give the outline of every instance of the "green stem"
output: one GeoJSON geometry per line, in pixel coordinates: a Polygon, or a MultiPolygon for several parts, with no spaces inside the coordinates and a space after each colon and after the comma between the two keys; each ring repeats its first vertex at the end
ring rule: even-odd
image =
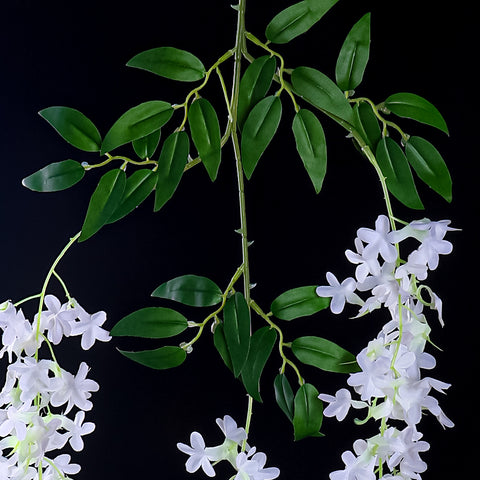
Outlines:
{"type": "MultiPolygon", "coordinates": [[[[72,237],[68,243],[63,249],[57,257],[50,268],[44,281],[43,287],[39,296],[38,318],[36,336],[36,341],[38,342],[40,334],[40,326],[41,322],[40,319],[42,311],[43,304],[46,293],[47,288],[51,278],[55,271],[55,269],[60,261],[69,249],[81,235],[81,232],[79,232],[73,237],[72,237]]],[[[38,360],[38,347],[35,353],[35,359],[38,360]]]]}

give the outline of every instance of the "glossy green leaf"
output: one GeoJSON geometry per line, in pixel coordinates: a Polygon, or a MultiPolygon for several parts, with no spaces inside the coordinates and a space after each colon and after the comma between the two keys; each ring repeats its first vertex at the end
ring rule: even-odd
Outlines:
{"type": "Polygon", "coordinates": [[[353,109],[356,122],[357,128],[365,142],[369,147],[372,152],[375,152],[378,144],[382,137],[380,126],[378,119],[373,111],[371,106],[367,103],[362,102],[355,105],[353,109]]]}
{"type": "Polygon", "coordinates": [[[100,134],[94,124],[84,114],[73,108],[61,106],[53,106],[40,111],[39,115],[50,123],[53,127],[68,143],[81,150],[91,152],[99,151],[102,141],[100,134]]]}
{"type": "Polygon", "coordinates": [[[452,198],[452,180],[447,165],[438,151],[430,142],[420,137],[410,137],[405,147],[406,154],[408,161],[415,171],[419,178],[435,191],[443,197],[446,201],[451,202],[452,198]]]}
{"type": "Polygon", "coordinates": [[[128,66],[142,69],[161,76],[167,78],[180,81],[197,81],[204,77],[206,73],[205,68],[201,61],[195,56],[189,52],[172,47],[158,47],[142,52],[133,57],[127,64],[128,66]]]}
{"type": "Polygon", "coordinates": [[[130,213],[144,201],[152,193],[157,181],[157,173],[147,169],[139,169],[127,178],[125,187],[121,201],[109,219],[107,223],[113,223],[124,217],[130,213]]]}
{"type": "Polygon", "coordinates": [[[252,108],[266,95],[271,85],[276,68],[276,58],[273,56],[265,55],[254,60],[247,68],[240,81],[237,114],[237,122],[240,128],[243,128],[244,122],[252,108]]]}
{"type": "Polygon", "coordinates": [[[292,72],[291,79],[295,92],[312,105],[336,119],[342,120],[352,124],[354,123],[353,111],[349,103],[344,94],[332,80],[318,70],[308,67],[298,67],[292,72]]]}
{"type": "Polygon", "coordinates": [[[294,354],[302,363],[310,365],[329,372],[348,373],[360,371],[354,355],[336,344],[324,338],[313,336],[306,336],[295,339],[292,343],[292,350],[294,354]]]}
{"type": "Polygon", "coordinates": [[[204,166],[212,182],[216,179],[221,159],[221,137],[219,121],[214,108],[208,100],[201,98],[192,103],[188,112],[188,118],[192,139],[204,166]]]}
{"type": "Polygon", "coordinates": [[[267,326],[265,326],[256,331],[252,336],[250,342],[250,346],[245,364],[241,372],[242,381],[249,395],[257,401],[262,402],[260,391],[260,380],[263,370],[275,344],[277,335],[276,331],[267,326]]]}
{"type": "Polygon", "coordinates": [[[187,319],[180,313],[168,308],[158,307],[146,307],[131,313],[123,318],[114,326],[110,332],[112,336],[128,336],[154,339],[172,337],[184,331],[188,326],[187,319]]]}
{"type": "Polygon", "coordinates": [[[316,193],[320,192],[326,172],[327,160],[327,153],[325,135],[320,122],[316,116],[310,111],[306,109],[300,109],[296,114],[293,121],[292,127],[296,143],[297,150],[303,162],[305,168],[315,189],[316,193]]]}
{"type": "Polygon", "coordinates": [[[277,403],[281,409],[285,414],[290,421],[293,422],[294,410],[294,394],[286,375],[282,374],[278,374],[275,378],[274,383],[275,397],[277,403]]]}
{"type": "Polygon", "coordinates": [[[344,91],[349,91],[353,90],[361,83],[369,57],[370,45],[370,13],[367,13],[354,25],[348,34],[341,48],[336,65],[335,73],[337,85],[344,91]]]}
{"type": "Polygon", "coordinates": [[[316,286],[306,286],[292,289],[285,292],[276,298],[271,305],[271,310],[274,316],[283,320],[292,320],[297,318],[314,314],[326,308],[330,305],[330,298],[319,297],[316,293],[316,286]]]}
{"type": "Polygon", "coordinates": [[[70,159],[50,164],[44,167],[38,171],[26,177],[22,180],[22,184],[31,190],[39,192],[51,192],[63,190],[69,188],[79,182],[85,174],[85,170],[79,162],[70,159]]]}
{"type": "Polygon", "coordinates": [[[78,240],[80,242],[85,241],[93,235],[103,226],[107,223],[122,200],[126,182],[126,176],[124,171],[120,169],[112,169],[104,174],[101,178],[96,188],[91,197],[85,218],[82,228],[81,234],[78,240]]]}
{"type": "Polygon", "coordinates": [[[410,167],[406,157],[401,147],[390,137],[386,137],[379,142],[376,153],[376,159],[385,178],[388,189],[398,200],[408,207],[414,209],[422,209],[424,208],[416,188],[410,167]]]}
{"type": "Polygon", "coordinates": [[[241,139],[241,148],[243,168],[247,179],[250,179],[257,164],[276,132],[279,124],[282,112],[282,105],[279,97],[275,96],[268,96],[256,104],[248,115],[243,128],[241,139]]]}
{"type": "Polygon", "coordinates": [[[144,159],[148,158],[152,158],[159,144],[160,139],[161,135],[161,130],[159,129],[144,137],[139,138],[133,141],[132,144],[135,151],[139,158],[144,159]]]}
{"type": "Polygon", "coordinates": [[[286,43],[309,30],[314,24],[320,20],[323,16],[332,6],[336,4],[338,0],[305,0],[292,5],[283,10],[275,16],[267,26],[265,34],[268,40],[274,43],[281,44],[286,43]]]}
{"type": "Polygon", "coordinates": [[[227,300],[224,309],[224,331],[228,349],[231,357],[233,369],[235,377],[239,376],[246,361],[250,346],[250,315],[248,306],[241,292],[237,292],[227,300]]]}
{"type": "Polygon", "coordinates": [[[153,350],[133,351],[129,351],[119,350],[120,353],[126,357],[134,361],[150,368],[159,370],[172,368],[178,366],[184,362],[186,358],[186,353],[182,348],[174,346],[165,346],[153,350]]]}
{"type": "Polygon", "coordinates": [[[186,305],[198,307],[212,306],[218,304],[222,301],[222,291],[213,281],[205,277],[194,275],[186,275],[177,277],[164,283],[155,289],[152,296],[176,301],[186,305]]]}
{"type": "Polygon", "coordinates": [[[319,393],[313,385],[306,383],[300,387],[295,396],[294,403],[294,416],[293,420],[295,441],[297,441],[310,436],[314,437],[323,436],[319,431],[323,421],[323,403],[318,397],[319,393]]]}
{"type": "Polygon", "coordinates": [[[434,127],[448,134],[448,127],[443,117],[436,107],[424,98],[418,95],[410,93],[398,93],[390,96],[384,102],[385,107],[399,117],[408,118],[434,127]]]}
{"type": "Polygon", "coordinates": [[[165,141],[162,148],[158,162],[157,175],[157,182],[155,190],[155,200],[154,211],[160,210],[163,206],[172,196],[177,188],[182,176],[188,158],[189,148],[189,140],[188,135],[183,131],[171,133],[165,141]]]}
{"type": "Polygon", "coordinates": [[[130,109],[126,112],[115,122],[106,135],[101,146],[101,155],[109,152],[120,146],[146,136],[161,128],[171,117],[173,113],[173,108],[168,102],[160,101],[151,101],[145,102],[130,109]]]}
{"type": "Polygon", "coordinates": [[[215,328],[214,333],[214,345],[219,353],[222,359],[229,370],[233,372],[233,367],[231,357],[228,348],[225,336],[224,327],[223,323],[219,323],[215,328]]]}

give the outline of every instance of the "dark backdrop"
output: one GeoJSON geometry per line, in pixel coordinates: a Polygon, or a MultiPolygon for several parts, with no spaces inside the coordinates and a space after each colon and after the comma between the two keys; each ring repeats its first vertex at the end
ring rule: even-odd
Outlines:
{"type": "MultiPolygon", "coordinates": [[[[124,66],[138,52],[158,46],[173,46],[191,51],[208,66],[234,43],[235,14],[226,0],[170,2],[45,1],[16,0],[2,3],[0,22],[0,122],[2,175],[0,192],[1,244],[0,297],[18,300],[39,291],[48,268],[69,237],[80,229],[88,200],[100,176],[94,171],[72,189],[54,194],[36,194],[20,186],[22,178],[49,163],[69,158],[93,162],[97,157],[71,149],[36,112],[50,105],[64,105],[79,109],[95,122],[103,134],[125,110],[143,101],[157,99],[180,103],[191,88],[124,66]]],[[[278,46],[288,66],[310,65],[333,77],[336,55],[348,30],[365,12],[372,12],[371,59],[358,93],[379,102],[396,91],[414,92],[427,98],[441,110],[449,126],[451,136],[407,121],[402,124],[433,142],[445,157],[454,179],[454,201],[449,205],[425,187],[420,187],[428,218],[449,218],[463,231],[449,235],[456,249],[431,276],[428,282],[444,300],[445,329],[432,321],[432,340],[444,350],[435,353],[439,364],[433,375],[454,385],[440,404],[458,426],[446,432],[428,416],[420,426],[432,448],[424,457],[430,466],[424,478],[459,478],[474,468],[472,432],[477,419],[474,387],[477,370],[476,229],[478,213],[478,156],[474,147],[478,128],[474,117],[476,89],[475,65],[478,47],[472,10],[465,6],[443,8],[431,0],[356,1],[342,0],[315,28],[286,46],[278,46]]],[[[82,465],[78,480],[113,478],[188,478],[183,466],[186,457],[175,448],[176,441],[185,441],[194,429],[206,434],[207,442],[220,441],[214,419],[228,413],[242,423],[247,403],[241,386],[219,360],[208,334],[203,337],[182,367],[169,371],[152,371],[131,363],[116,353],[117,339],[83,353],[74,340],[57,349],[60,363],[75,371],[81,359],[91,365],[91,376],[101,384],[88,419],[97,422],[96,432],[85,439],[86,449],[73,459],[82,465]]],[[[284,101],[284,118],[277,141],[267,151],[247,188],[252,276],[255,299],[267,308],[273,298],[290,287],[324,283],[326,270],[335,271],[341,279],[353,272],[343,253],[352,246],[357,227],[370,226],[385,207],[375,175],[338,126],[324,120],[329,150],[328,172],[323,191],[316,196],[296,154],[290,130],[292,108],[284,101]]],[[[188,272],[206,276],[225,286],[240,261],[239,227],[234,168],[227,148],[217,183],[212,184],[201,166],[186,173],[175,196],[161,212],[154,214],[149,200],[133,214],[72,249],[58,269],[73,294],[88,311],[107,310],[109,329],[123,316],[140,307],[158,304],[149,295],[163,281],[188,272]]],[[[272,383],[279,362],[274,361],[266,368],[262,389],[264,404],[255,404],[250,442],[268,454],[268,464],[280,467],[284,479],[327,478],[329,471],[341,468],[340,454],[372,429],[353,426],[351,416],[341,424],[327,418],[322,429],[327,437],[294,443],[289,423],[274,402],[272,383]]],[[[287,326],[287,335],[322,335],[356,352],[379,331],[381,318],[348,320],[352,310],[339,317],[325,313],[287,326]]],[[[272,8],[265,2],[248,2],[246,28],[262,38],[267,22],[291,1],[278,0],[272,8]]],[[[345,378],[305,369],[305,376],[321,391],[331,393],[344,384],[345,378]]],[[[407,211],[394,202],[395,214],[407,220],[421,217],[424,213],[407,211]]],[[[202,319],[197,311],[184,310],[191,320],[202,319]]],[[[217,476],[226,478],[232,473],[219,467],[217,476]]]]}

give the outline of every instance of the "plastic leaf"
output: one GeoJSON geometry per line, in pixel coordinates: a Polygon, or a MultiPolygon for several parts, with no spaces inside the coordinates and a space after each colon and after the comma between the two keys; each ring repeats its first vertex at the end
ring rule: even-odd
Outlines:
{"type": "Polygon", "coordinates": [[[251,110],[260,100],[264,98],[271,85],[276,68],[276,58],[267,55],[255,59],[247,68],[240,81],[237,115],[237,122],[240,128],[242,128],[246,118],[251,110]]]}
{"type": "Polygon", "coordinates": [[[233,367],[231,357],[228,348],[225,336],[224,327],[223,323],[219,323],[219,324],[215,326],[214,335],[214,344],[222,359],[229,370],[233,372],[233,367]]]}
{"type": "Polygon", "coordinates": [[[148,158],[152,158],[158,146],[160,139],[161,134],[161,130],[159,129],[144,137],[134,140],[132,143],[134,149],[139,158],[144,159],[148,158]]]}
{"type": "Polygon", "coordinates": [[[337,0],[306,0],[294,4],[278,13],[267,26],[265,34],[268,40],[274,43],[281,44],[286,43],[309,30],[316,22],[318,22],[329,9],[339,1],[337,0]]]}
{"type": "Polygon", "coordinates": [[[372,152],[375,152],[378,144],[382,137],[382,133],[380,128],[379,121],[371,107],[368,103],[360,103],[355,105],[353,109],[356,121],[357,129],[372,152]]]}
{"type": "Polygon", "coordinates": [[[434,127],[448,134],[448,128],[444,119],[436,107],[424,98],[418,95],[411,93],[398,93],[390,96],[384,102],[385,107],[399,117],[409,118],[434,127]]]}
{"type": "Polygon", "coordinates": [[[319,71],[310,67],[298,67],[292,73],[291,79],[293,87],[296,93],[317,108],[332,116],[353,124],[353,111],[343,92],[339,89],[337,85],[325,75],[319,71]]]}
{"type": "Polygon", "coordinates": [[[323,403],[318,397],[319,393],[313,385],[306,383],[300,387],[295,396],[294,403],[294,416],[293,420],[295,441],[297,441],[310,436],[314,437],[323,436],[319,431],[323,421],[323,403]]]}
{"type": "Polygon", "coordinates": [[[180,81],[197,81],[204,77],[206,72],[203,64],[198,58],[189,52],[172,47],[158,47],[142,52],[133,57],[127,64],[127,66],[134,67],[145,70],[163,77],[180,81]]]}
{"type": "Polygon", "coordinates": [[[168,308],[158,307],[146,307],[131,313],[123,318],[111,329],[111,336],[128,336],[154,339],[172,337],[182,332],[189,326],[186,318],[178,312],[168,308]]]}
{"type": "Polygon", "coordinates": [[[278,374],[275,378],[274,383],[275,397],[277,403],[281,409],[285,414],[290,421],[293,422],[294,410],[294,394],[286,375],[282,374],[278,374]]]}
{"type": "Polygon", "coordinates": [[[130,213],[144,201],[152,193],[157,181],[157,176],[156,172],[146,169],[140,169],[136,171],[126,179],[126,184],[122,198],[120,203],[109,219],[107,223],[112,223],[124,217],[130,213]]]}
{"type": "Polygon", "coordinates": [[[94,192],[91,197],[83,225],[81,234],[78,241],[81,242],[86,240],[96,233],[102,226],[106,224],[121,201],[125,187],[126,181],[126,176],[124,171],[120,169],[114,169],[105,173],[101,178],[94,192]]]}
{"type": "Polygon", "coordinates": [[[101,148],[101,153],[104,154],[111,151],[120,146],[146,136],[161,128],[171,117],[173,113],[173,108],[168,102],[160,101],[151,101],[145,102],[130,109],[119,118],[109,130],[104,139],[101,148]]]}
{"type": "Polygon", "coordinates": [[[274,316],[283,320],[292,320],[297,318],[314,314],[329,307],[330,302],[330,298],[319,297],[316,293],[316,286],[306,286],[304,287],[298,287],[287,291],[280,295],[272,302],[271,309],[274,316]]]}
{"type": "Polygon", "coordinates": [[[266,363],[271,353],[276,341],[277,335],[276,331],[267,326],[261,328],[254,333],[251,338],[247,359],[241,373],[242,381],[249,395],[257,401],[262,402],[260,391],[260,378],[266,363]]]}
{"type": "Polygon", "coordinates": [[[246,361],[250,345],[250,315],[248,307],[244,297],[240,292],[236,292],[233,296],[228,299],[224,308],[224,330],[227,346],[231,357],[233,369],[235,377],[239,376],[246,361]]]}
{"type": "Polygon", "coordinates": [[[414,209],[422,209],[424,208],[416,188],[411,170],[407,159],[400,146],[390,137],[386,137],[379,142],[376,153],[376,158],[382,172],[386,179],[386,183],[389,191],[401,202],[408,207],[414,209]]]}
{"type": "Polygon", "coordinates": [[[314,336],[306,336],[295,339],[292,343],[292,350],[294,354],[302,363],[310,365],[329,372],[348,373],[360,371],[354,355],[336,344],[323,338],[314,336]]]}
{"type": "Polygon", "coordinates": [[[195,146],[212,182],[216,179],[221,159],[221,137],[219,121],[215,110],[209,101],[203,98],[200,98],[192,103],[188,112],[188,118],[192,139],[195,146]]]}
{"type": "Polygon", "coordinates": [[[85,173],[85,170],[79,162],[70,159],[50,164],[44,167],[38,171],[30,175],[22,180],[22,184],[31,190],[39,192],[52,192],[66,189],[78,183],[83,177],[85,173]]]}
{"type": "Polygon", "coordinates": [[[222,302],[222,292],[218,286],[211,280],[205,277],[193,275],[184,275],[170,280],[156,288],[152,294],[152,296],[176,301],[186,305],[198,307],[212,306],[222,302]]]}
{"type": "Polygon", "coordinates": [[[155,200],[154,211],[158,211],[173,195],[180,181],[188,158],[189,148],[189,140],[188,135],[183,131],[171,133],[165,141],[162,148],[158,162],[157,175],[157,182],[155,190],[155,200]]]}
{"type": "Polygon", "coordinates": [[[445,199],[446,201],[451,202],[452,198],[452,180],[448,168],[438,150],[428,141],[420,137],[410,137],[405,147],[407,158],[410,164],[414,169],[419,178],[445,199]]]}
{"type": "Polygon", "coordinates": [[[250,179],[259,160],[262,155],[271,141],[278,127],[282,112],[282,106],[279,97],[275,96],[269,96],[258,102],[248,115],[243,128],[241,140],[241,148],[243,168],[247,179],[250,179]]]}
{"type": "Polygon", "coordinates": [[[99,151],[102,140],[99,132],[94,124],[82,113],[70,107],[58,106],[53,106],[40,111],[39,115],[50,123],[53,127],[68,143],[81,150],[91,152],[99,151]]]}
{"type": "Polygon", "coordinates": [[[293,122],[292,127],[295,138],[297,150],[303,162],[305,168],[310,178],[317,194],[320,192],[326,172],[327,160],[327,153],[325,135],[319,120],[312,112],[306,109],[301,109],[295,116],[293,122]]]}
{"type": "Polygon", "coordinates": [[[120,353],[126,357],[136,362],[153,369],[169,369],[178,366],[184,362],[186,358],[186,353],[182,348],[174,346],[165,346],[154,350],[134,351],[129,351],[119,350],[120,353]]]}
{"type": "Polygon", "coordinates": [[[336,80],[337,84],[342,90],[347,91],[353,90],[361,83],[369,57],[370,43],[370,13],[367,13],[354,25],[348,34],[342,46],[337,60],[335,72],[336,80]]]}

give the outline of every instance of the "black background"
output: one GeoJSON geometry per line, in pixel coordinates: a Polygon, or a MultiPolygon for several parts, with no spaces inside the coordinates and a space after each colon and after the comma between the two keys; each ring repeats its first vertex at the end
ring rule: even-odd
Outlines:
{"type": "MultiPolygon", "coordinates": [[[[51,262],[71,236],[80,230],[89,197],[99,179],[99,171],[90,172],[75,188],[54,194],[37,194],[21,187],[21,179],[46,164],[68,158],[95,163],[97,156],[80,152],[67,145],[36,112],[50,105],[64,105],[79,109],[94,121],[103,134],[125,110],[144,101],[158,99],[180,104],[191,87],[124,66],[133,55],[149,48],[168,45],[189,50],[209,66],[234,43],[236,16],[228,1],[182,2],[44,1],[18,0],[2,4],[0,18],[0,149],[1,173],[0,206],[1,297],[17,300],[38,292],[51,262]]],[[[453,255],[441,258],[440,267],[429,277],[429,284],[444,299],[444,330],[431,316],[432,341],[444,351],[429,350],[439,363],[432,376],[453,384],[447,395],[440,398],[441,406],[457,425],[446,432],[428,415],[419,427],[432,449],[423,456],[430,466],[422,478],[458,478],[476,468],[472,434],[477,420],[475,384],[477,372],[477,290],[478,155],[474,147],[478,134],[476,115],[478,45],[473,11],[468,7],[443,7],[431,0],[371,1],[342,0],[310,32],[277,49],[284,56],[288,67],[311,65],[333,78],[336,56],[349,29],[365,12],[372,12],[372,41],[370,62],[358,94],[379,102],[400,90],[424,96],[440,109],[450,129],[450,136],[407,120],[401,123],[407,132],[427,137],[443,153],[455,181],[452,205],[425,187],[419,186],[426,212],[408,211],[394,201],[395,215],[408,221],[416,218],[449,219],[463,231],[448,234],[455,246],[453,255]]],[[[127,345],[116,340],[82,352],[75,338],[58,347],[57,358],[64,367],[76,372],[79,361],[86,360],[101,388],[94,396],[94,408],[86,417],[97,424],[95,433],[85,438],[86,449],[72,458],[83,466],[77,479],[189,478],[183,467],[186,457],[175,448],[176,441],[187,441],[192,429],[202,432],[210,445],[222,441],[214,420],[228,413],[242,423],[246,412],[246,398],[241,385],[230,376],[205,333],[184,365],[171,371],[152,371],[125,360],[114,348],[127,345]]],[[[352,246],[357,227],[372,225],[384,208],[381,191],[373,171],[336,124],[324,119],[330,160],[323,192],[316,196],[297,155],[290,129],[293,109],[285,96],[283,120],[275,143],[268,148],[246,190],[251,250],[251,268],[255,299],[268,310],[270,301],[285,290],[303,285],[324,284],[328,269],[342,278],[354,274],[343,253],[352,246]]],[[[240,240],[234,230],[239,227],[234,167],[228,146],[217,182],[211,183],[201,165],[186,173],[175,195],[162,211],[153,215],[151,199],[126,218],[71,249],[58,269],[74,297],[89,311],[107,310],[107,329],[132,310],[161,303],[149,297],[154,288],[170,278],[188,273],[207,276],[224,286],[240,262],[240,240]]],[[[255,404],[250,441],[268,455],[268,465],[280,467],[283,479],[327,478],[330,471],[342,468],[340,454],[357,439],[374,434],[376,426],[354,427],[352,414],[342,424],[327,418],[322,429],[327,437],[294,443],[291,426],[274,402],[272,382],[280,362],[275,358],[265,371],[262,386],[263,404],[255,404]]],[[[358,320],[350,320],[353,309],[338,317],[325,312],[284,327],[288,338],[303,335],[322,335],[357,353],[376,334],[385,319],[375,315],[358,320]]],[[[247,3],[247,29],[263,39],[263,30],[273,15],[292,2],[279,0],[272,7],[266,2],[247,3]]],[[[345,378],[304,368],[304,376],[322,392],[331,393],[345,384],[345,378]]],[[[204,95],[221,105],[214,76],[204,95]]],[[[191,320],[202,320],[202,312],[183,309],[191,320]]],[[[217,477],[228,479],[232,471],[218,466],[217,477]]],[[[222,72],[228,81],[231,73],[225,67],[222,72]]],[[[62,294],[53,281],[51,291],[62,294]]],[[[252,46],[252,55],[263,54],[252,46]]],[[[26,305],[26,314],[36,309],[26,305]]]]}

